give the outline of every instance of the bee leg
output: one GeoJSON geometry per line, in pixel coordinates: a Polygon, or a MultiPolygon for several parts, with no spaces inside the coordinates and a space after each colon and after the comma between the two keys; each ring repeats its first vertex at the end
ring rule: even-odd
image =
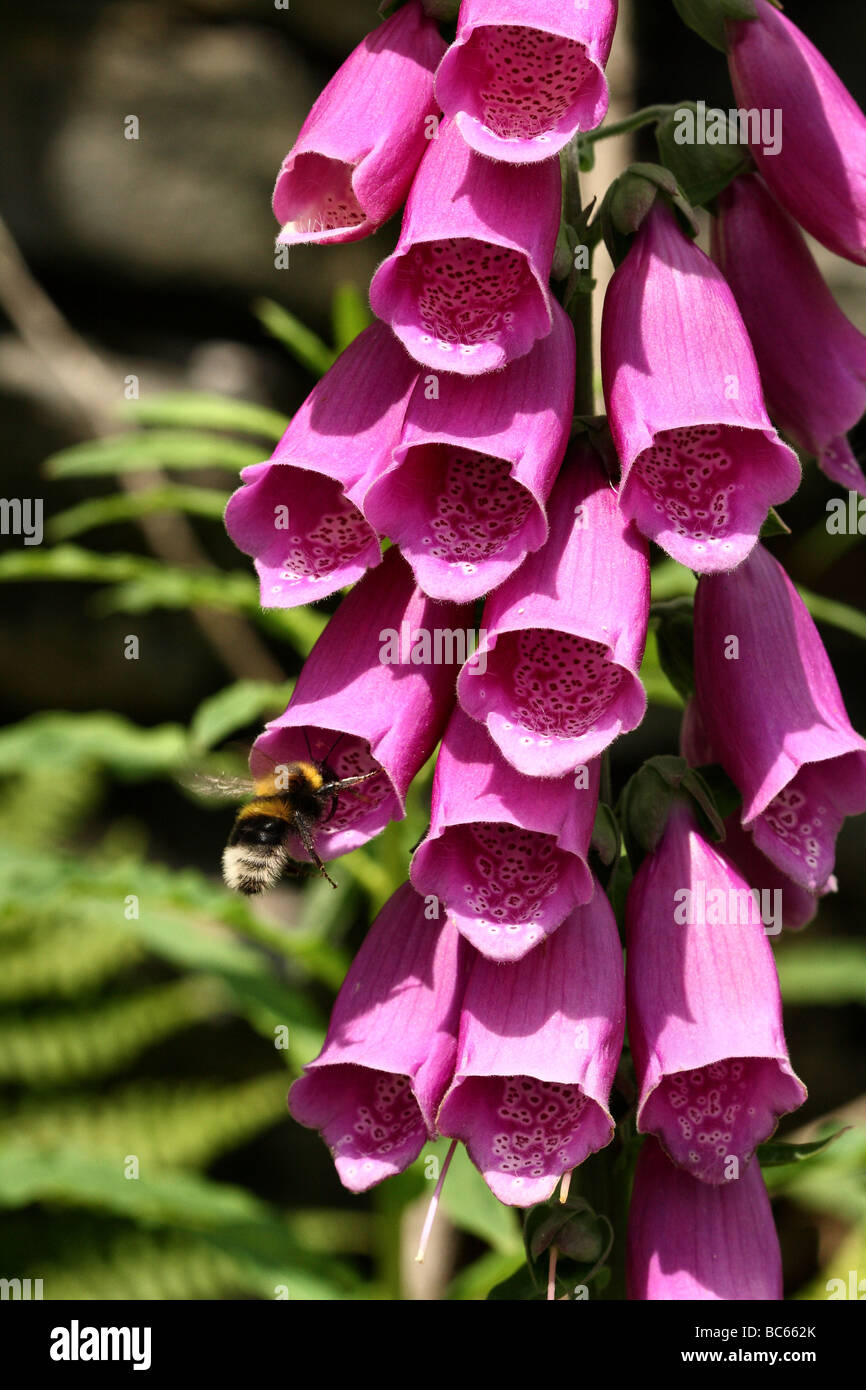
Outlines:
{"type": "Polygon", "coordinates": [[[293,826],[310,858],[324,878],[336,889],[337,885],[330,877],[323,862],[315,849],[311,828],[311,824],[307,818],[296,813],[293,822],[293,826]]]}

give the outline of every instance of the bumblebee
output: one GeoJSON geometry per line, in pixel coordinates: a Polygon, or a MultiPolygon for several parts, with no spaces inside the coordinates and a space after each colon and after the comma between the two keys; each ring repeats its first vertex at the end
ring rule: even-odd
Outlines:
{"type": "MultiPolygon", "coordinates": [[[[285,872],[300,874],[312,871],[292,859],[288,849],[293,836],[297,836],[314,866],[332,886],[336,887],[315,847],[315,831],[334,816],[341,792],[380,774],[379,768],[357,775],[339,779],[327,762],[334,750],[335,744],[321,763],[313,759],[276,765],[266,774],[253,780],[254,795],[238,812],[222,857],[223,876],[228,887],[246,895],[258,894],[274,886],[285,872]]],[[[198,788],[224,793],[237,791],[239,786],[248,788],[249,784],[230,779],[197,779],[198,788]]]]}

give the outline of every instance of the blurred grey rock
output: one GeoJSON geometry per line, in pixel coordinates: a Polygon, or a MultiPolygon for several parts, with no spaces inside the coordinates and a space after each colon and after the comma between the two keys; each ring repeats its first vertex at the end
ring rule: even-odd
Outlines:
{"type": "Polygon", "coordinates": [[[375,5],[365,18],[362,6],[293,0],[290,11],[276,11],[271,0],[207,0],[194,6],[137,0],[57,6],[39,0],[12,20],[0,64],[0,140],[6,153],[0,173],[0,203],[27,256],[103,265],[115,275],[245,294],[267,293],[301,313],[321,313],[338,279],[366,283],[376,262],[387,251],[363,242],[324,253],[318,248],[293,250],[289,270],[274,269],[274,240],[277,228],[269,203],[277,171],[319,89],[375,16],[375,5]],[[311,58],[300,45],[313,34],[330,41],[311,58]],[[125,117],[138,117],[138,139],[125,138],[125,117]]]}

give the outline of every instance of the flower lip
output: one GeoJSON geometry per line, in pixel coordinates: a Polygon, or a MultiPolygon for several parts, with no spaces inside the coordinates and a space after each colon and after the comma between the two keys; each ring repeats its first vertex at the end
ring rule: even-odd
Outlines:
{"type": "Polygon", "coordinates": [[[513,477],[510,460],[456,445],[449,440],[431,438],[428,443],[402,444],[393,452],[398,471],[382,476],[363,500],[366,513],[401,549],[422,589],[432,597],[465,601],[480,597],[514,571],[527,552],[541,545],[548,530],[543,508],[527,487],[513,477]],[[390,495],[383,499],[386,487],[390,495]]]}
{"type": "Polygon", "coordinates": [[[646,695],[639,677],[615,660],[610,645],[559,630],[526,627],[485,636],[479,644],[475,661],[487,663],[484,675],[462,672],[457,685],[461,704],[470,715],[485,722],[492,738],[512,765],[528,776],[561,777],[598,755],[625,729],[636,727],[646,710],[646,695]]]}
{"type": "Polygon", "coordinates": [[[592,878],[585,861],[562,849],[555,836],[503,821],[478,821],[448,825],[418,848],[412,866],[412,882],[420,893],[436,891],[446,904],[448,918],[482,955],[500,961],[518,961],[558,928],[575,904],[587,900],[592,894],[592,878]]]}
{"type": "Polygon", "coordinates": [[[308,1074],[295,1081],[290,1093],[290,1111],[297,1121],[311,1128],[319,1129],[332,1154],[340,1182],[352,1192],[361,1193],[403,1170],[418,1157],[431,1135],[408,1076],[390,1073],[356,1063],[329,1066],[317,1074],[308,1074]]]}
{"type": "Polygon", "coordinates": [[[359,579],[364,572],[381,561],[380,539],[345,492],[342,483],[294,460],[253,465],[242,471],[243,486],[233,494],[226,511],[226,526],[233,541],[242,551],[254,554],[263,607],[291,607],[322,599],[359,579]],[[274,526],[275,507],[285,507],[291,525],[285,530],[274,526]]]}
{"type": "Polygon", "coordinates": [[[610,1142],[613,1130],[610,1113],[597,1101],[587,1096],[580,1085],[540,1079],[534,1076],[469,1076],[447,1095],[439,1115],[439,1124],[443,1131],[465,1139],[473,1163],[479,1168],[492,1192],[502,1203],[524,1207],[548,1200],[561,1176],[610,1142]]]}
{"type": "Polygon", "coordinates": [[[636,457],[624,477],[620,501],[626,514],[633,518],[641,531],[680,563],[707,573],[726,571],[740,563],[750,552],[773,499],[779,502],[792,494],[800,478],[795,457],[771,430],[747,429],[737,425],[692,421],[689,425],[657,432],[651,445],[636,457]]]}
{"type": "Polygon", "coordinates": [[[355,166],[336,157],[308,151],[298,154],[281,170],[274,194],[274,210],[283,227],[276,240],[280,243],[350,241],[366,236],[369,230],[367,213],[359,200],[354,187],[355,166]]]}
{"type": "Polygon", "coordinates": [[[585,46],[571,39],[523,25],[491,26],[477,26],[447,66],[444,59],[437,77],[437,91],[467,142],[480,154],[517,163],[550,158],[566,145],[581,124],[581,113],[590,107],[589,123],[599,124],[607,107],[607,86],[602,72],[588,56],[585,46]],[[469,75],[486,69],[485,86],[478,88],[469,75]],[[526,63],[524,74],[515,70],[520,63],[526,63]],[[456,101],[462,102],[461,109],[453,109],[456,101]]]}
{"type": "Polygon", "coordinates": [[[415,242],[411,248],[390,258],[376,271],[370,295],[385,310],[395,332],[413,358],[425,365],[469,376],[502,368],[508,361],[526,354],[536,340],[548,334],[552,322],[547,290],[521,247],[502,238],[496,242],[469,237],[450,237],[415,242]]]}
{"type": "Polygon", "coordinates": [[[556,155],[578,130],[591,130],[603,120],[609,103],[604,69],[610,50],[617,8],[613,0],[598,0],[590,7],[544,3],[497,3],[493,0],[463,0],[456,39],[441,62],[436,75],[436,95],[446,115],[453,118],[467,144],[483,156],[516,164],[544,161],[556,155]]]}
{"type": "Polygon", "coordinates": [[[751,1159],[757,1146],[769,1138],[776,1129],[779,1117],[800,1106],[806,1098],[805,1088],[791,1069],[786,1057],[719,1057],[674,1073],[664,1074],[644,1095],[639,1106],[637,1120],[639,1132],[655,1134],[670,1159],[694,1177],[709,1183],[720,1184],[740,1176],[740,1171],[751,1159]],[[728,1166],[733,1157],[736,1166],[728,1166]]]}
{"type": "MultiPolygon", "coordinates": [[[[327,760],[327,767],[338,779],[361,775],[378,768],[379,775],[341,792],[333,811],[313,832],[317,851],[323,860],[333,860],[358,847],[380,833],[391,820],[403,818],[405,811],[403,799],[385,768],[372,756],[368,739],[355,732],[318,727],[304,723],[300,714],[295,725],[285,722],[267,731],[257,739],[251,752],[251,767],[254,776],[272,771],[274,767],[312,758],[317,762],[327,760]]],[[[297,862],[311,862],[297,835],[291,835],[290,857],[297,862]]]]}

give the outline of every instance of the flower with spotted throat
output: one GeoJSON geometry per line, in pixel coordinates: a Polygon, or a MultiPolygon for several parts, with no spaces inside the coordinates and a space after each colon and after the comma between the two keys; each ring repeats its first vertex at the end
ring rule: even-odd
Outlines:
{"type": "Polygon", "coordinates": [[[518,569],[527,552],[539,549],[549,531],[545,507],[567,444],[574,397],[575,348],[573,327],[564,311],[552,301],[553,330],[526,354],[499,372],[468,378],[444,373],[432,380],[421,373],[408,404],[402,432],[390,465],[378,475],[363,498],[363,512],[372,526],[393,539],[413,568],[419,586],[432,597],[466,601],[482,596],[518,569]]]}
{"type": "Polygon", "coordinates": [[[638,675],[646,637],[650,601],[648,552],[643,536],[620,513],[614,491],[590,446],[576,443],[569,453],[549,501],[550,531],[547,542],[487,598],[476,660],[484,660],[484,674],[467,662],[458,679],[458,697],[463,710],[485,726],[505,758],[520,772],[534,778],[565,777],[599,755],[617,736],[638,726],[646,710],[646,695],[638,675]]]}
{"type": "Polygon", "coordinates": [[[379,537],[362,513],[362,500],[374,476],[388,466],[417,377],[417,366],[383,324],[372,324],[349,345],[299,408],[269,460],[242,470],[243,485],[230,497],[225,516],[226,529],[237,548],[255,558],[263,607],[293,607],[323,598],[350,584],[382,559],[379,537]]]}
{"type": "Polygon", "coordinates": [[[404,1169],[418,1156],[428,1139],[436,1137],[436,1112],[453,1075],[460,1001],[467,960],[466,945],[452,926],[426,919],[424,901],[405,883],[387,902],[372,925],[344,981],[333,1008],[325,1044],[288,1093],[290,1113],[301,1124],[319,1131],[331,1150],[340,1180],[351,1192],[362,1192],[404,1169]]]}
{"type": "Polygon", "coordinates": [[[478,153],[515,164],[550,159],[580,131],[598,127],[608,110],[608,93],[604,70],[610,51],[617,15],[617,0],[485,0],[462,0],[455,41],[443,59],[436,74],[436,95],[446,115],[453,118],[464,139],[478,153]]]}
{"type": "Polygon", "coordinates": [[[803,1104],[807,1092],[791,1068],[783,1031],[779,985],[772,950],[747,883],[723,855],[705,840],[687,801],[675,799],[656,848],[643,859],[629,890],[627,902],[627,1018],[638,1089],[637,1125],[639,1132],[656,1134],[669,1157],[693,1177],[714,1185],[736,1180],[758,1146],[772,1134],[780,1117],[803,1104]]]}
{"type": "Polygon", "coordinates": [[[455,1076],[438,1113],[439,1132],[462,1140],[489,1187],[502,1202],[523,1207],[549,1199],[561,1177],[611,1141],[615,1126],[607,1104],[622,1046],[624,1027],[623,967],[619,938],[612,910],[599,885],[588,903],[576,909],[557,932],[516,963],[501,964],[476,954],[463,995],[455,1076]]]}
{"type": "Polygon", "coordinates": [[[367,37],[342,66],[317,99],[281,169],[273,196],[273,209],[282,229],[277,239],[281,244],[349,242],[369,235],[398,210],[404,200],[437,119],[432,77],[446,47],[434,23],[424,15],[420,0],[411,1],[367,37]]]}
{"type": "Polygon", "coordinates": [[[755,545],[769,508],[788,499],[797,488],[801,472],[795,453],[779,439],[767,415],[752,347],[732,292],[717,267],[682,231],[670,206],[659,196],[643,220],[606,293],[602,321],[602,374],[610,427],[622,466],[620,504],[625,515],[674,559],[700,573],[733,569],[755,545]]]}
{"type": "Polygon", "coordinates": [[[469,149],[453,122],[443,121],[423,158],[410,193],[396,250],[377,269],[369,289],[373,313],[388,323],[416,361],[434,369],[474,375],[497,369],[529,352],[535,342],[551,331],[553,318],[548,284],[560,219],[561,179],[558,160],[522,168],[493,162],[469,149]]]}

